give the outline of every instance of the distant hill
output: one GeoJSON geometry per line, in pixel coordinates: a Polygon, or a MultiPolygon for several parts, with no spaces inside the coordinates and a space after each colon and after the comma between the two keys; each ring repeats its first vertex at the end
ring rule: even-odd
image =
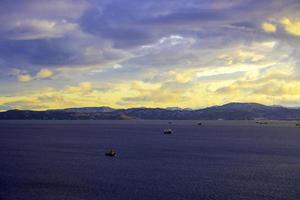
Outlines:
{"type": "Polygon", "coordinates": [[[115,109],[108,107],[103,106],[101,107],[89,107],[73,108],[69,108],[57,110],[52,110],[55,111],[63,111],[67,112],[84,113],[88,113],[105,112],[111,112],[115,110],[115,109]]]}
{"type": "Polygon", "coordinates": [[[216,106],[210,107],[203,109],[197,111],[200,112],[203,119],[225,119],[229,120],[240,119],[240,120],[249,119],[249,120],[258,118],[271,119],[300,119],[300,109],[296,108],[288,108],[276,106],[268,106],[260,104],[254,103],[230,103],[220,106],[216,106]]]}
{"type": "Polygon", "coordinates": [[[21,110],[11,110],[3,112],[0,112],[0,119],[9,119],[32,120],[105,120],[120,120],[143,119],[147,119],[156,120],[154,119],[169,120],[173,119],[180,120],[216,120],[220,119],[229,120],[242,120],[265,119],[280,119],[285,120],[300,119],[300,108],[287,108],[279,106],[270,106],[254,103],[230,103],[220,106],[215,106],[194,110],[190,109],[172,108],[140,108],[118,109],[107,107],[95,107],[73,108],[54,110],[39,111],[21,110]]]}

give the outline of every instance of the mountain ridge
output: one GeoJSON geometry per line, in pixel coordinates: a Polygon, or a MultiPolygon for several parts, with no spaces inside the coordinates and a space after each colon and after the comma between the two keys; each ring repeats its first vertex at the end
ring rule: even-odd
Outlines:
{"type": "Polygon", "coordinates": [[[135,119],[156,120],[215,120],[219,119],[230,120],[243,120],[266,119],[283,120],[300,119],[300,108],[290,108],[279,106],[269,106],[257,103],[248,103],[232,102],[223,105],[207,107],[208,108],[194,109],[180,108],[176,107],[162,108],[147,108],[143,107],[137,108],[129,108],[117,109],[106,106],[94,107],[89,107],[57,109],[41,111],[21,110],[11,110],[0,112],[0,119],[16,119],[25,120],[29,119],[42,120],[104,120],[102,119],[111,120],[131,120],[135,119]]]}

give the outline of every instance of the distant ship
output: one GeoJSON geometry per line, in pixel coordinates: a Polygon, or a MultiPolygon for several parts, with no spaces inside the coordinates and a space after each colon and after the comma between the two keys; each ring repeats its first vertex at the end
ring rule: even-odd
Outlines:
{"type": "Polygon", "coordinates": [[[164,132],[164,134],[172,134],[173,130],[172,132],[172,129],[165,129],[164,132]]]}
{"type": "Polygon", "coordinates": [[[104,154],[106,155],[104,156],[108,156],[112,157],[116,156],[116,152],[112,149],[110,150],[104,154]]]}
{"type": "Polygon", "coordinates": [[[268,124],[268,122],[264,122],[258,121],[255,123],[260,124],[264,125],[262,124],[268,124]]]}

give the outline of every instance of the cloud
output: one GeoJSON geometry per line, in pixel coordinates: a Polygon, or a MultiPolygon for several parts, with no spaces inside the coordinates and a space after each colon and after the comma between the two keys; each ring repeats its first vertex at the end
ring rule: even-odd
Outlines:
{"type": "Polygon", "coordinates": [[[16,69],[15,68],[12,72],[12,75],[17,77],[19,81],[24,82],[26,82],[36,80],[46,79],[51,77],[55,74],[54,73],[52,70],[45,68],[43,68],[37,72],[35,76],[30,75],[27,71],[16,69]]]}
{"type": "Polygon", "coordinates": [[[84,91],[90,91],[92,88],[92,83],[88,82],[83,82],[79,84],[79,87],[84,91]]]}
{"type": "MultiPolygon", "coordinates": [[[[138,94],[134,96],[124,97],[117,103],[120,105],[132,106],[137,105],[151,106],[155,105],[156,102],[159,102],[160,106],[167,106],[174,105],[178,102],[181,102],[181,104],[189,99],[185,96],[188,91],[179,87],[170,87],[169,88],[168,83],[163,84],[158,87],[156,86],[158,85],[151,84],[139,83],[135,83],[131,86],[131,90],[135,91],[138,94]]],[[[176,84],[177,86],[180,84],[176,84]]]]}
{"type": "Polygon", "coordinates": [[[296,36],[300,36],[300,20],[293,20],[286,17],[287,18],[284,18],[280,21],[282,25],[283,25],[286,32],[292,35],[296,36]]]}
{"type": "Polygon", "coordinates": [[[75,107],[92,105],[99,106],[107,102],[103,101],[101,97],[103,95],[109,100],[111,100],[110,93],[109,95],[105,95],[106,93],[99,88],[93,89],[92,83],[88,82],[82,82],[77,85],[66,86],[63,88],[57,88],[47,87],[32,91],[23,91],[18,94],[8,96],[0,98],[0,109],[4,110],[9,109],[28,109],[41,110],[57,108],[75,107]]]}
{"type": "Polygon", "coordinates": [[[265,22],[261,24],[261,28],[266,32],[271,33],[273,33],[277,31],[277,29],[276,25],[275,25],[271,23],[265,22]]]}
{"type": "Polygon", "coordinates": [[[118,1],[110,1],[97,3],[92,7],[89,10],[81,19],[81,26],[84,31],[94,35],[99,35],[105,39],[111,41],[114,47],[125,49],[132,48],[153,43],[159,39],[174,34],[180,34],[184,27],[185,32],[198,31],[203,29],[203,28],[227,24],[227,19],[229,22],[232,17],[230,13],[234,12],[236,7],[240,6],[242,3],[238,1],[230,3],[225,3],[220,1],[212,3],[208,1],[199,1],[191,0],[186,3],[181,1],[176,0],[171,3],[167,1],[165,2],[154,0],[152,1],[142,2],[138,0],[128,0],[125,5],[118,1]]]}
{"type": "MultiPolygon", "coordinates": [[[[0,2],[0,91],[1,95],[0,104],[26,101],[39,106],[44,105],[48,108],[101,105],[120,106],[169,106],[196,107],[222,103],[243,98],[263,103],[278,102],[287,102],[288,98],[295,99],[291,91],[297,91],[297,82],[287,82],[296,79],[291,73],[283,81],[281,77],[284,70],[292,68],[295,74],[299,74],[300,43],[297,37],[300,4],[299,0],[273,1],[271,5],[269,0],[224,1],[220,0],[213,1],[209,0],[165,1],[153,0],[149,1],[131,0],[124,1],[116,0],[103,1],[87,0],[64,0],[52,2],[41,0],[24,1],[20,0],[5,1],[0,2]],[[273,80],[267,80],[267,71],[273,71],[273,80]],[[16,80],[31,81],[30,84],[23,84],[16,80]],[[10,73],[15,68],[19,69],[19,73],[10,73]],[[274,84],[274,91],[265,88],[270,88],[270,84],[274,84]],[[275,73],[275,68],[281,68],[280,72],[275,73]],[[4,94],[14,98],[6,98],[4,94]],[[271,31],[275,34],[265,34],[271,31]],[[250,99],[247,92],[252,94],[250,99]],[[278,81],[277,85],[271,81],[278,81]]],[[[23,108],[30,104],[22,104],[23,108]]]]}
{"type": "Polygon", "coordinates": [[[88,34],[83,31],[79,23],[82,16],[90,6],[90,2],[85,0],[76,0],[72,1],[66,0],[58,1],[52,4],[47,1],[39,0],[33,0],[29,2],[25,2],[18,0],[6,1],[0,3],[0,21],[1,25],[0,30],[0,68],[8,66],[23,66],[25,70],[31,69],[30,73],[40,70],[42,66],[48,68],[67,67],[71,68],[76,67],[83,67],[87,65],[96,65],[113,64],[128,55],[117,49],[113,49],[109,41],[104,41],[101,37],[88,34]]]}
{"type": "Polygon", "coordinates": [[[42,69],[37,73],[36,78],[41,79],[48,78],[52,76],[53,76],[54,73],[52,73],[54,72],[46,68],[44,68],[42,69]]]}
{"type": "Polygon", "coordinates": [[[0,111],[4,111],[12,109],[11,108],[11,106],[7,105],[0,105],[0,111]]]}
{"type": "Polygon", "coordinates": [[[295,71],[293,66],[285,67],[287,66],[273,66],[263,73],[261,72],[254,75],[248,74],[241,78],[226,86],[223,86],[217,89],[216,92],[223,95],[229,95],[240,94],[257,96],[274,97],[299,96],[300,88],[300,77],[295,76],[295,71]]]}
{"type": "Polygon", "coordinates": [[[62,37],[68,32],[73,31],[78,28],[74,20],[78,19],[88,7],[87,1],[83,0],[76,0],[72,1],[64,0],[58,1],[53,4],[43,0],[33,0],[26,2],[19,0],[14,0],[12,1],[7,1],[1,2],[0,11],[0,21],[1,25],[0,30],[0,34],[2,38],[5,38],[21,40],[29,40],[53,38],[62,37]]]}
{"type": "Polygon", "coordinates": [[[66,87],[65,92],[70,93],[84,93],[88,92],[92,90],[92,83],[88,82],[82,82],[77,86],[70,86],[66,87]]]}
{"type": "MultiPolygon", "coordinates": [[[[12,101],[4,104],[3,107],[4,109],[2,110],[18,109],[35,110],[39,110],[47,108],[45,106],[41,104],[36,104],[39,102],[35,100],[34,101],[28,100],[18,100],[16,101],[12,101]]],[[[1,111],[1,106],[0,109],[1,111]]]]}
{"type": "Polygon", "coordinates": [[[27,74],[22,74],[18,75],[18,80],[22,82],[27,82],[32,80],[33,78],[32,79],[31,75],[27,74]]]}
{"type": "Polygon", "coordinates": [[[77,29],[77,25],[73,23],[68,22],[65,20],[59,21],[55,21],[35,19],[31,19],[31,20],[26,19],[24,20],[20,20],[15,23],[9,27],[8,26],[7,34],[9,39],[18,40],[34,40],[38,39],[57,38],[62,37],[69,32],[73,31],[77,29]]]}
{"type": "Polygon", "coordinates": [[[119,69],[123,67],[123,66],[117,63],[118,64],[114,64],[113,67],[113,69],[119,69]]]}

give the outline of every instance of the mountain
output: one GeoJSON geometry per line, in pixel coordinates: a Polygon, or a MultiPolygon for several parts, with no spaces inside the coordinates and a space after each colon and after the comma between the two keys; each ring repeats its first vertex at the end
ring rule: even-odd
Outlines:
{"type": "Polygon", "coordinates": [[[121,113],[111,112],[71,112],[68,110],[63,109],[61,110],[54,110],[40,111],[18,110],[11,110],[4,112],[0,112],[0,120],[2,119],[35,120],[114,120],[133,119],[132,117],[128,116],[125,115],[121,113]]]}
{"type": "Polygon", "coordinates": [[[230,103],[220,106],[216,106],[210,107],[203,109],[197,111],[201,113],[201,117],[205,119],[226,119],[231,120],[238,119],[242,120],[247,119],[251,120],[252,119],[260,118],[271,119],[300,119],[300,109],[293,108],[289,108],[273,106],[268,106],[260,104],[254,103],[230,103]]]}
{"type": "Polygon", "coordinates": [[[115,110],[116,109],[114,109],[110,107],[107,107],[103,106],[101,107],[89,107],[73,108],[69,108],[57,110],[55,111],[58,111],[73,112],[78,113],[88,113],[105,112],[111,112],[115,110]]]}
{"type": "Polygon", "coordinates": [[[54,110],[39,111],[21,110],[11,110],[3,112],[0,112],[0,119],[18,119],[23,120],[27,119],[38,120],[132,120],[130,119],[169,120],[173,119],[180,120],[215,120],[219,119],[230,120],[251,120],[259,118],[262,119],[281,119],[283,120],[300,119],[300,108],[287,108],[279,106],[268,106],[256,103],[230,103],[219,106],[214,106],[196,110],[176,108],[140,108],[118,109],[107,107],[95,107],[73,108],[54,110]]]}

